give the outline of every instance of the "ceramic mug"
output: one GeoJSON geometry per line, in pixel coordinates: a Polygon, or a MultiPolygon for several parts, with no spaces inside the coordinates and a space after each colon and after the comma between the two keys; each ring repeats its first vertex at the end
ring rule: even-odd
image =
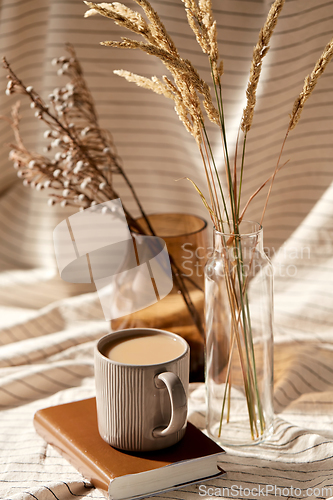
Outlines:
{"type": "Polygon", "coordinates": [[[106,442],[119,449],[130,451],[152,451],[168,447],[178,442],[185,433],[187,421],[187,405],[189,374],[189,346],[182,337],[167,331],[145,328],[134,328],[114,332],[102,337],[98,342],[95,349],[95,374],[97,413],[99,433],[106,442]],[[148,358],[143,363],[138,353],[137,344],[132,343],[133,339],[137,342],[148,342],[143,349],[147,352],[148,358]],[[119,346],[123,354],[113,355],[112,352],[116,353],[115,346],[119,346]],[[130,350],[130,342],[134,358],[128,358],[130,350]],[[162,344],[156,344],[158,339],[162,344]],[[170,346],[172,351],[167,352],[170,346]]]}

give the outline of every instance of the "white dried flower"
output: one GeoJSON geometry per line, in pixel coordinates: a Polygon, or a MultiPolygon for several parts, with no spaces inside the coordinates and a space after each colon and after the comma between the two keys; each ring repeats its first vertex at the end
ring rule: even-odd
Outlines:
{"type": "Polygon", "coordinates": [[[49,188],[49,187],[51,184],[51,180],[48,179],[48,180],[44,182],[44,188],[49,188]]]}
{"type": "Polygon", "coordinates": [[[36,190],[40,191],[42,188],[43,186],[44,188],[43,183],[38,183],[36,186],[36,190]]]}
{"type": "Polygon", "coordinates": [[[79,173],[79,172],[83,167],[84,163],[83,165],[83,160],[82,162],[81,160],[77,162],[75,168],[74,167],[73,171],[75,174],[79,173]]]}
{"type": "Polygon", "coordinates": [[[17,173],[17,176],[20,178],[22,178],[24,175],[23,171],[21,170],[20,169],[17,173]]]}
{"type": "Polygon", "coordinates": [[[55,160],[58,161],[61,159],[62,155],[62,154],[61,152],[57,152],[55,155],[55,160]]]}
{"type": "Polygon", "coordinates": [[[31,160],[28,164],[28,168],[33,169],[36,164],[35,160],[31,160]]]}
{"type": "Polygon", "coordinates": [[[98,204],[97,203],[95,200],[93,200],[90,205],[90,206],[94,206],[98,204]]]}
{"type": "Polygon", "coordinates": [[[62,195],[65,197],[69,196],[70,192],[70,191],[69,189],[65,189],[62,191],[62,195]]]}
{"type": "Polygon", "coordinates": [[[30,104],[30,108],[33,108],[31,109],[36,108],[36,103],[35,102],[31,102],[30,104]]]}
{"type": "Polygon", "coordinates": [[[60,145],[61,141],[61,139],[59,138],[56,139],[51,142],[51,147],[58,147],[60,145]]]}
{"type": "Polygon", "coordinates": [[[49,206],[53,206],[55,204],[55,200],[51,198],[49,198],[47,203],[48,203],[49,206]]]}
{"type": "Polygon", "coordinates": [[[62,200],[60,204],[61,207],[65,207],[67,204],[67,200],[62,200]]]}
{"type": "Polygon", "coordinates": [[[31,93],[33,89],[33,87],[32,86],[28,86],[27,88],[26,86],[26,91],[29,93],[31,93]]]}
{"type": "Polygon", "coordinates": [[[86,177],[88,178],[85,178],[81,184],[81,189],[85,189],[87,186],[91,181],[91,177],[86,177]]]}
{"type": "Polygon", "coordinates": [[[82,192],[78,197],[79,200],[82,201],[85,199],[85,196],[82,192]]]}
{"type": "Polygon", "coordinates": [[[53,58],[51,62],[52,65],[55,66],[58,64],[58,58],[53,58]]]}
{"type": "Polygon", "coordinates": [[[99,185],[99,189],[102,190],[105,188],[106,184],[105,182],[101,182],[99,185]]]}
{"type": "Polygon", "coordinates": [[[53,176],[56,178],[60,175],[61,171],[61,169],[57,169],[53,172],[53,176]]]}
{"type": "Polygon", "coordinates": [[[28,179],[24,179],[23,182],[23,186],[28,187],[29,186],[29,182],[28,179]]]}
{"type": "Polygon", "coordinates": [[[80,133],[82,137],[86,136],[89,131],[90,131],[90,127],[86,126],[88,127],[86,127],[83,129],[82,129],[80,133]]]}
{"type": "Polygon", "coordinates": [[[43,135],[45,139],[46,138],[49,138],[52,134],[51,130],[46,130],[43,135]]]}

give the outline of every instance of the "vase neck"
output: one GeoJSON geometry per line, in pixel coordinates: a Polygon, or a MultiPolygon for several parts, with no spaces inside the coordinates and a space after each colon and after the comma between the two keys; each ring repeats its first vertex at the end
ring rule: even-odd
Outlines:
{"type": "MultiPolygon", "coordinates": [[[[263,252],[263,230],[261,225],[255,222],[249,221],[243,221],[239,227],[239,233],[234,233],[230,231],[222,232],[216,231],[214,228],[214,252],[222,253],[227,248],[236,247],[240,245],[243,251],[255,249],[260,252],[263,252]]],[[[227,224],[223,229],[227,230],[227,224]]]]}

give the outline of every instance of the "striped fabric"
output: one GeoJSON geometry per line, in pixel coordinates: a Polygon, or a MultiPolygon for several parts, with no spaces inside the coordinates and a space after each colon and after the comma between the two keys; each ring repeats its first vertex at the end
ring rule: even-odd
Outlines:
{"type": "MultiPolygon", "coordinates": [[[[213,495],[237,498],[333,498],[333,205],[332,167],[333,149],[333,66],[331,62],[305,107],[300,123],[290,135],[283,158],[288,163],[277,176],[264,224],[265,245],[275,264],[275,392],[276,430],[273,439],[261,446],[227,450],[222,465],[228,473],[224,479],[165,494],[160,498],[192,500],[213,495]]],[[[102,493],[94,488],[51,447],[35,434],[32,424],[33,414],[37,409],[94,395],[93,362],[92,352],[95,341],[109,330],[93,287],[65,284],[58,276],[53,257],[52,230],[69,211],[47,206],[45,194],[23,187],[8,159],[8,147],[12,134],[6,122],[0,122],[1,143],[0,158],[0,498],[8,500],[65,500],[73,497],[102,498],[102,493]]],[[[61,82],[50,60],[64,54],[64,42],[71,42],[75,47],[96,102],[101,124],[112,132],[119,154],[147,212],[188,212],[207,217],[197,195],[189,183],[175,180],[187,175],[204,189],[205,179],[195,144],[174,113],[171,102],[128,83],[113,74],[113,69],[125,69],[148,76],[164,74],[159,62],[140,53],[101,47],[99,41],[115,39],[128,34],[108,20],[97,16],[84,20],[85,5],[79,0],[0,0],[0,49],[26,85],[31,85],[45,97],[61,82]]],[[[243,196],[244,202],[274,169],[294,100],[302,87],[304,76],[309,73],[333,33],[333,0],[287,0],[271,43],[271,49],[265,61],[253,126],[248,139],[243,196]]],[[[213,0],[218,26],[220,54],[226,64],[223,79],[225,110],[229,143],[234,144],[242,110],[252,51],[270,4],[269,0],[213,0]]],[[[192,38],[180,0],[152,0],[184,57],[191,59],[205,79],[210,78],[206,60],[192,38]]],[[[22,133],[27,147],[43,152],[43,125],[34,118],[27,102],[22,99],[22,133]]],[[[190,420],[204,428],[204,389],[202,384],[192,385],[190,400],[190,420]]],[[[1,70],[2,91],[0,95],[1,114],[8,115],[15,98],[5,96],[5,73],[1,70]]],[[[253,201],[248,217],[259,221],[264,200],[264,193],[253,201]]],[[[116,180],[123,203],[137,213],[128,191],[116,180]]],[[[213,144],[219,166],[223,169],[219,138],[217,133],[213,144]]]]}

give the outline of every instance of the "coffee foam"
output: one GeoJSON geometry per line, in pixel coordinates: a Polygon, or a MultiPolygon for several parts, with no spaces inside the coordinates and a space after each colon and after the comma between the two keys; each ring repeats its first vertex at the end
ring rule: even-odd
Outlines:
{"type": "Polygon", "coordinates": [[[157,364],[170,361],[177,358],[183,354],[186,349],[183,343],[175,337],[159,333],[149,335],[135,335],[124,338],[118,339],[106,345],[103,350],[104,355],[113,361],[126,364],[135,365],[148,365],[157,364]]]}

